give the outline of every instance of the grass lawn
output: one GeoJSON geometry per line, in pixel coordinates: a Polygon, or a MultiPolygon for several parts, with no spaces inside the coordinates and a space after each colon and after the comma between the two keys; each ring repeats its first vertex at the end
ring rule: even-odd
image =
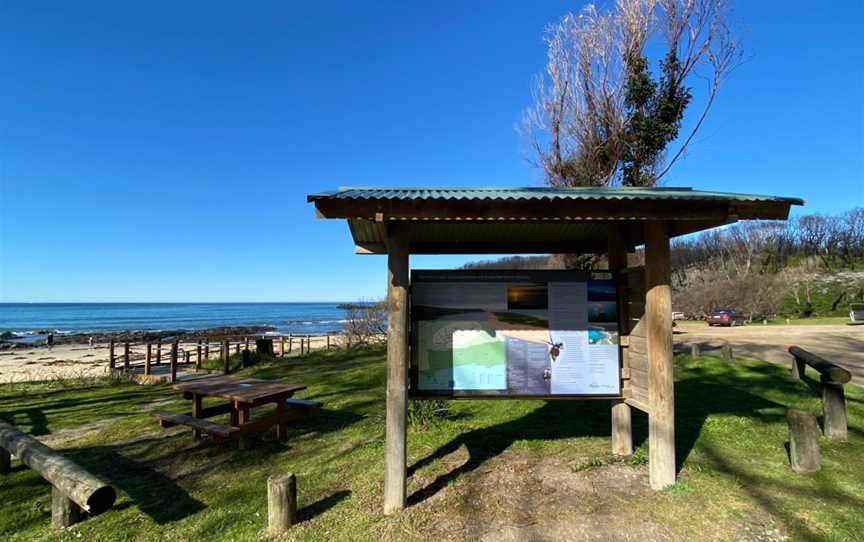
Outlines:
{"type": "MultiPolygon", "coordinates": [[[[789,325],[845,325],[850,322],[849,315],[844,316],[833,316],[802,318],[789,318],[789,325]]],[[[768,320],[768,325],[786,325],[786,318],[774,318],[768,320]]],[[[677,322],[682,322],[691,325],[698,325],[707,326],[706,322],[699,320],[680,320],[677,322]]],[[[755,321],[745,324],[749,326],[759,326],[764,325],[762,320],[753,320],[755,321]]]]}
{"type": "Polygon", "coordinates": [[[266,540],[266,480],[269,474],[291,472],[297,474],[301,521],[286,540],[521,540],[532,539],[653,540],[860,540],[864,525],[864,394],[859,386],[847,386],[850,439],[846,444],[822,439],[823,471],[813,475],[794,475],[787,466],[785,411],[790,405],[818,413],[821,406],[812,382],[793,381],[785,368],[745,359],[725,364],[715,358],[676,357],[679,483],[659,493],[647,488],[647,417],[634,411],[635,456],[623,460],[609,454],[609,401],[454,401],[448,417],[409,430],[410,507],[396,518],[382,518],[385,366],[383,348],[333,350],[285,360],[262,362],[240,374],[309,385],[300,396],[324,402],[324,410],[291,428],[287,445],[267,435],[246,451],[207,440],[196,443],[184,428],[161,429],[148,412],[155,408],[187,411],[190,405],[166,386],[106,381],[80,386],[19,385],[0,387],[0,417],[46,441],[119,489],[114,509],[59,533],[50,532],[50,488],[38,475],[14,461],[12,474],[0,480],[0,540],[266,540]]]}

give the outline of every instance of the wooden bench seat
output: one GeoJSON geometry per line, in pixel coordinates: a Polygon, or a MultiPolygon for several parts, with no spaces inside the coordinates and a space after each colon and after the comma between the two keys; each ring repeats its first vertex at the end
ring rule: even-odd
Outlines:
{"type": "Polygon", "coordinates": [[[230,438],[239,432],[239,428],[220,424],[205,419],[192,417],[194,416],[166,411],[158,410],[152,412],[152,415],[160,419],[160,424],[164,427],[171,427],[177,425],[183,425],[220,438],[230,438]]]}

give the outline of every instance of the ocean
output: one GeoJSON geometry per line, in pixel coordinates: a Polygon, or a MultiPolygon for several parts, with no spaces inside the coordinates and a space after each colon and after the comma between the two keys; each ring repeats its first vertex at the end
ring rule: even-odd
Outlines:
{"type": "Polygon", "coordinates": [[[244,326],[263,325],[274,326],[279,333],[288,333],[318,335],[330,333],[340,330],[344,321],[344,311],[335,303],[0,303],[0,333],[8,331],[29,337],[38,336],[40,331],[50,330],[57,334],[115,331],[164,330],[196,330],[224,326],[244,326]]]}

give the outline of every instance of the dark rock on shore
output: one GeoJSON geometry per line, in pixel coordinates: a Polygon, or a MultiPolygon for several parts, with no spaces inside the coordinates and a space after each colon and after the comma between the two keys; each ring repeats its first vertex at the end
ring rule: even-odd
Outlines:
{"type": "Polygon", "coordinates": [[[87,344],[91,336],[98,343],[103,343],[112,340],[116,342],[155,342],[159,340],[166,342],[176,339],[183,341],[238,339],[248,336],[259,335],[276,329],[272,326],[237,326],[235,327],[219,327],[201,330],[183,330],[185,329],[154,331],[125,331],[103,332],[85,334],[55,335],[55,344],[87,344]]]}

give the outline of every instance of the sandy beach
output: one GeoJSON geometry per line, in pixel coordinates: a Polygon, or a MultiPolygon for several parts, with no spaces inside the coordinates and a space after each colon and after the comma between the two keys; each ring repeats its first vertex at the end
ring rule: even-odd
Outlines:
{"type": "MultiPolygon", "coordinates": [[[[59,344],[50,349],[46,346],[26,346],[0,351],[0,384],[41,381],[85,377],[104,376],[108,374],[109,360],[109,343],[96,343],[92,349],[86,344],[59,344]]],[[[145,356],[146,343],[130,343],[130,364],[142,364],[145,356]]],[[[181,362],[185,351],[189,351],[194,361],[197,350],[197,341],[179,342],[178,350],[181,362]]],[[[327,343],[326,336],[311,336],[311,349],[325,348],[327,343]]],[[[169,360],[170,343],[162,343],[161,364],[167,364],[169,360]]],[[[115,356],[118,366],[122,366],[123,350],[123,343],[115,343],[115,356]]],[[[217,359],[219,355],[219,342],[210,342],[210,359],[217,359]]],[[[290,355],[299,354],[299,340],[295,337],[290,355]]],[[[277,337],[274,341],[274,352],[280,355],[280,342],[277,337]]],[[[154,344],[152,351],[152,363],[156,364],[156,349],[154,344]]],[[[331,336],[331,346],[335,346],[338,340],[336,336],[331,336]]],[[[232,354],[236,351],[236,342],[232,342],[231,347],[232,354]]],[[[286,337],[286,355],[288,349],[286,337]]],[[[254,350],[254,339],[251,344],[254,350]]]]}

